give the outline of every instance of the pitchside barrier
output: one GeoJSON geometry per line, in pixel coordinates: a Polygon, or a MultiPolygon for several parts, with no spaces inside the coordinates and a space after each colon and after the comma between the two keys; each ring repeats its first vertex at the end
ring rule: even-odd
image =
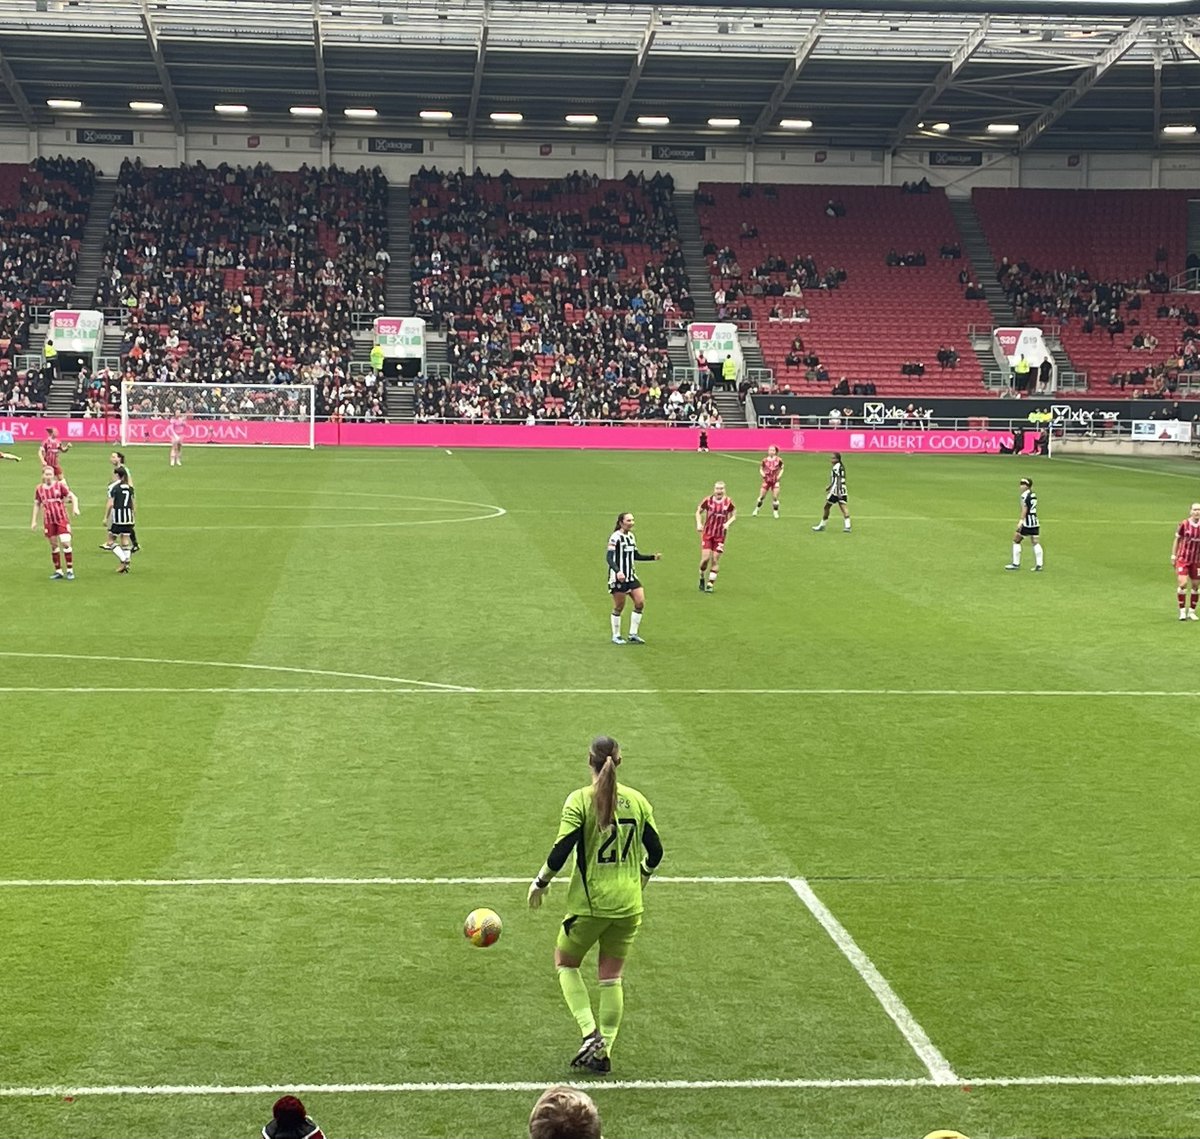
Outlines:
{"type": "MultiPolygon", "coordinates": [[[[697,450],[700,442],[701,429],[668,425],[556,426],[485,425],[456,423],[396,424],[317,422],[313,428],[317,446],[354,446],[468,448],[515,448],[677,451],[697,450]]],[[[994,454],[1013,447],[1013,432],[963,429],[910,430],[884,427],[843,429],[717,428],[706,430],[708,448],[715,451],[764,450],[773,444],[788,452],[833,452],[951,454],[994,454]]],[[[64,441],[119,443],[122,434],[120,419],[64,419],[33,417],[0,419],[0,431],[11,431],[16,443],[41,441],[48,427],[56,427],[64,441]]],[[[262,421],[186,419],[181,426],[184,445],[277,446],[280,424],[262,421]]],[[[167,440],[167,420],[142,422],[150,441],[167,440]]]]}

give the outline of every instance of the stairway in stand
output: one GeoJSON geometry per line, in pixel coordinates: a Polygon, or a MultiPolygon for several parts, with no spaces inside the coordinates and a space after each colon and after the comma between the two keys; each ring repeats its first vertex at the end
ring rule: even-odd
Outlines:
{"type": "Polygon", "coordinates": [[[93,306],[102,266],[104,244],[117,187],[116,178],[101,178],[96,181],[89,209],[88,218],[81,241],[75,281],[69,300],[70,307],[77,309],[87,309],[93,306]]]}
{"type": "Polygon", "coordinates": [[[742,402],[737,392],[726,390],[716,390],[714,394],[714,400],[724,427],[747,427],[747,422],[742,402]]]}
{"type": "Polygon", "coordinates": [[[704,240],[695,208],[692,194],[676,190],[673,200],[678,226],[679,240],[690,285],[689,291],[695,305],[694,319],[701,321],[715,321],[717,315],[706,258],[703,253],[704,240]]]}
{"type": "Polygon", "coordinates": [[[411,287],[412,280],[411,221],[408,184],[389,186],[387,219],[389,240],[387,250],[391,259],[387,273],[386,302],[386,315],[395,317],[413,315],[411,287]]]}
{"type": "Polygon", "coordinates": [[[75,378],[71,375],[66,375],[52,382],[47,395],[46,414],[51,417],[66,418],[70,417],[75,388],[75,378]]]}

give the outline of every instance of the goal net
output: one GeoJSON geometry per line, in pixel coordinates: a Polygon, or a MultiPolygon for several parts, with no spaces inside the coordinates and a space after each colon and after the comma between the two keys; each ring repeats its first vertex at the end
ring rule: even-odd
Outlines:
{"type": "Polygon", "coordinates": [[[315,388],[311,385],[255,385],[160,382],[130,382],[121,386],[121,443],[126,444],[168,444],[176,434],[187,444],[200,443],[229,446],[254,446],[315,447],[315,388]]]}

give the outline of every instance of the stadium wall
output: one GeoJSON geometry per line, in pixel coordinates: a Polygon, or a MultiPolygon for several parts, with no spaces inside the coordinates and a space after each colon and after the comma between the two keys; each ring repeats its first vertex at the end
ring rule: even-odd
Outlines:
{"type": "MultiPolygon", "coordinates": [[[[697,450],[701,432],[693,428],[658,425],[603,427],[478,425],[464,424],[342,424],[325,422],[315,425],[315,442],[322,446],[624,450],[687,451],[697,450]]],[[[773,444],[791,452],[825,452],[837,450],[882,453],[933,453],[976,454],[995,453],[1012,444],[1012,433],[1002,431],[960,430],[919,431],[882,427],[878,429],[711,429],[706,434],[710,451],[762,451],[773,444]]],[[[307,425],[288,422],[189,420],[184,427],[184,444],[249,446],[287,443],[294,446],[307,436],[307,425]]],[[[32,418],[0,419],[0,436],[16,444],[40,441],[48,427],[55,427],[68,443],[114,443],[121,437],[119,420],[32,418]]],[[[167,443],[168,422],[164,420],[132,421],[129,442],[167,443]]]]}
{"type": "Polygon", "coordinates": [[[305,164],[379,165],[393,182],[403,182],[423,165],[480,167],[491,174],[507,169],[516,176],[557,176],[582,167],[607,176],[622,176],[627,170],[670,171],[681,189],[690,189],[702,181],[853,185],[895,185],[923,177],[962,196],[977,186],[1065,188],[1200,188],[1200,154],[1192,152],[1066,152],[1037,150],[1023,155],[983,151],[980,167],[930,166],[930,149],[902,150],[893,156],[879,149],[837,147],[814,140],[795,146],[762,145],[748,153],[743,146],[698,137],[690,142],[705,142],[704,161],[655,161],[650,142],[607,147],[601,142],[554,135],[546,140],[483,141],[472,145],[449,135],[385,127],[362,133],[338,133],[331,143],[308,131],[255,130],[252,124],[208,130],[193,129],[178,137],[166,125],[63,119],[32,132],[20,127],[0,128],[0,161],[24,163],[39,155],[88,157],[111,176],[125,157],[140,157],[146,164],[174,166],[182,162],[249,164],[264,161],[279,169],[295,169],[305,164]],[[133,145],[112,145],[84,142],[87,130],[132,130],[133,145]],[[419,153],[377,153],[370,148],[372,137],[420,143],[419,153]]]}

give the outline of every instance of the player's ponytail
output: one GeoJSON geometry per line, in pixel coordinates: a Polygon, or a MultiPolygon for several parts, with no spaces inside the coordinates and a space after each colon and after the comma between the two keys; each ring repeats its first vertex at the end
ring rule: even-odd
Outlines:
{"type": "Polygon", "coordinates": [[[601,736],[593,740],[589,753],[589,762],[594,774],[594,799],[598,827],[601,831],[611,829],[615,822],[616,795],[617,783],[616,768],[620,761],[619,746],[612,737],[601,736]]]}

